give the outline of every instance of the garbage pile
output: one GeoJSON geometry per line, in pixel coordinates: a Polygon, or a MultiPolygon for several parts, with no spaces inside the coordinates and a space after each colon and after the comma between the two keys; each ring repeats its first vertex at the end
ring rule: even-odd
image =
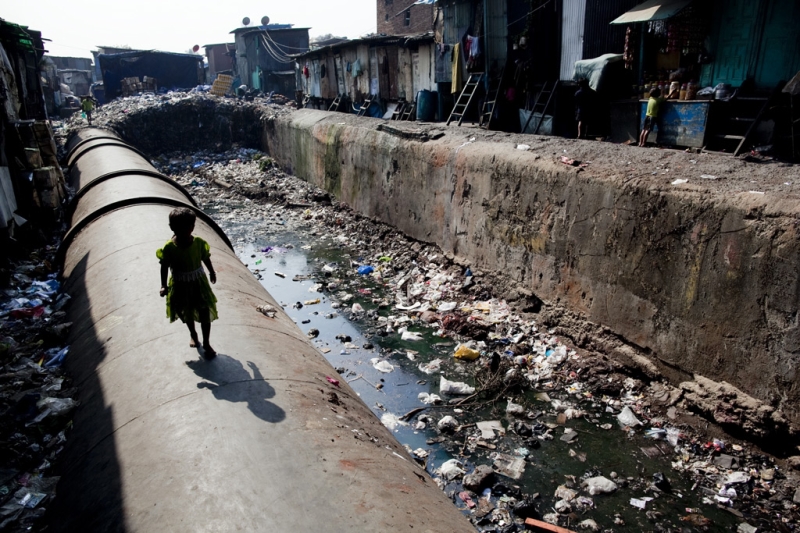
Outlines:
{"type": "MultiPolygon", "coordinates": [[[[133,143],[137,148],[148,154],[162,153],[165,149],[194,151],[204,149],[222,150],[233,145],[256,147],[260,145],[263,122],[271,117],[291,112],[291,105],[279,105],[266,98],[257,97],[251,100],[216,96],[202,92],[169,92],[165,94],[145,94],[116,99],[94,110],[91,126],[110,130],[133,143]],[[155,127],[155,124],[170,124],[170,127],[155,127]]],[[[64,122],[64,133],[67,137],[74,131],[87,127],[87,120],[78,113],[64,122]]]]}
{"type": "MultiPolygon", "coordinates": [[[[342,355],[388,341],[404,343],[405,349],[382,349],[368,364],[382,375],[394,372],[400,362],[409,360],[439,388],[419,395],[418,407],[407,413],[383,412],[379,417],[390,430],[411,429],[431,435],[427,448],[409,449],[409,453],[432,473],[442,488],[482,531],[515,531],[544,524],[590,531],[648,523],[656,530],[709,530],[711,523],[729,523],[739,531],[796,530],[800,497],[796,472],[750,445],[737,443],[721,434],[709,436],[681,389],[647,379],[616,361],[575,348],[495,295],[497,283],[490,275],[453,262],[432,245],[410,241],[394,229],[355,214],[320,190],[281,172],[266,154],[240,147],[226,152],[173,153],[156,158],[155,164],[186,187],[217,220],[267,236],[296,230],[312,241],[338,247],[344,260],[319,264],[311,277],[313,294],[292,304],[296,308],[318,304],[322,295],[331,300],[335,312],[358,324],[368,341],[359,347],[343,334],[339,339],[342,355]],[[580,466],[583,475],[564,474],[552,491],[530,490],[525,480],[546,468],[542,458],[554,449],[580,466]],[[637,475],[598,462],[583,446],[589,431],[608,441],[623,441],[637,475]],[[447,352],[429,360],[417,359],[417,345],[449,341],[447,352]],[[453,457],[437,465],[431,460],[437,446],[453,457]],[[665,513],[683,502],[681,513],[665,513]],[[609,512],[609,495],[614,495],[615,507],[609,512]]],[[[262,278],[271,269],[265,265],[294,247],[290,243],[278,243],[261,249],[252,272],[262,278]]],[[[320,341],[318,328],[307,332],[325,354],[332,350],[320,341]]],[[[341,369],[342,379],[368,379],[341,369]]],[[[367,382],[380,390],[386,384],[367,382]]]]}
{"type": "Polygon", "coordinates": [[[9,283],[0,294],[0,407],[3,413],[0,429],[0,440],[3,444],[3,453],[0,458],[0,531],[28,531],[43,515],[54,494],[59,477],[53,474],[54,465],[63,449],[71,424],[71,414],[78,404],[74,398],[76,391],[61,367],[70,350],[65,343],[71,324],[66,322],[64,308],[71,297],[62,292],[53,264],[56,246],[48,246],[43,250],[32,254],[30,260],[11,264],[9,283]]]}

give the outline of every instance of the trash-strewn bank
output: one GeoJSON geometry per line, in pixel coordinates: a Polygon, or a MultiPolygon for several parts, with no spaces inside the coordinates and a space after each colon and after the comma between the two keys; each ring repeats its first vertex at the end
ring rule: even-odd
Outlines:
{"type": "MultiPolygon", "coordinates": [[[[646,499],[654,496],[643,496],[641,493],[630,498],[636,502],[625,502],[635,509],[634,505],[644,505],[645,509],[642,510],[646,517],[659,524],[652,527],[656,530],[663,530],[670,527],[668,520],[672,520],[677,524],[680,517],[684,516],[685,520],[680,520],[679,527],[711,528],[703,513],[711,515],[717,509],[715,502],[724,506],[730,502],[729,511],[720,511],[736,518],[735,513],[743,513],[742,521],[757,524],[764,530],[774,529],[779,530],[783,527],[793,528],[795,505],[792,500],[796,485],[793,472],[789,469],[791,463],[780,462],[775,469],[771,468],[773,460],[759,452],[754,448],[744,443],[733,441],[712,426],[708,432],[702,431],[705,422],[691,413],[696,409],[696,402],[705,396],[708,401],[709,410],[712,416],[720,415],[720,421],[734,425],[729,421],[745,420],[749,417],[759,418],[768,420],[772,418],[771,412],[758,412],[758,403],[750,403],[746,396],[740,396],[734,391],[719,391],[724,393],[722,400],[729,407],[718,410],[716,406],[721,402],[715,396],[716,392],[714,388],[719,386],[711,383],[712,394],[705,393],[702,389],[685,390],[658,383],[652,384],[647,376],[637,372],[630,376],[630,369],[623,368],[619,363],[606,359],[602,355],[576,348],[576,354],[572,357],[579,357],[568,361],[556,369],[553,381],[556,388],[551,390],[544,385],[548,382],[539,383],[535,389],[539,392],[545,392],[559,402],[564,402],[557,395],[566,394],[566,400],[570,400],[570,390],[563,390],[564,386],[571,381],[585,379],[586,384],[572,386],[572,400],[567,406],[557,403],[543,406],[536,403],[528,404],[518,395],[514,395],[512,404],[523,405],[524,413],[522,419],[517,420],[510,415],[504,414],[507,403],[502,398],[494,400],[499,410],[497,414],[498,419],[506,419],[501,424],[505,434],[501,436],[499,430],[492,429],[492,433],[495,437],[496,441],[486,440],[490,434],[481,432],[481,436],[477,437],[477,426],[473,429],[469,420],[470,416],[454,411],[457,409],[464,410],[462,406],[448,406],[429,408],[432,413],[430,421],[418,420],[420,413],[416,413],[417,419],[413,418],[409,421],[415,425],[422,421],[429,428],[448,416],[452,416],[458,424],[453,427],[457,430],[450,436],[442,435],[442,444],[456,451],[469,448],[463,446],[464,439],[474,442],[481,441],[498,447],[499,442],[504,450],[512,452],[526,447],[529,452],[533,447],[520,446],[508,439],[516,439],[513,424],[515,420],[530,427],[531,436],[541,443],[548,444],[538,437],[548,438],[544,436],[550,429],[550,435],[554,435],[553,430],[556,430],[555,436],[559,437],[556,442],[563,443],[564,446],[571,445],[570,439],[577,442],[576,446],[580,447],[587,438],[581,439],[581,430],[586,429],[576,426],[580,423],[589,424],[596,428],[600,426],[600,431],[614,431],[619,424],[617,417],[623,413],[625,404],[633,402],[630,406],[634,416],[640,421],[649,424],[645,427],[654,430],[649,433],[654,437],[666,438],[667,443],[674,439],[677,428],[684,436],[679,438],[679,446],[686,447],[677,449],[683,452],[673,456],[671,443],[668,447],[662,442],[657,442],[655,446],[643,446],[652,454],[666,453],[678,461],[677,469],[688,468],[691,473],[700,479],[694,488],[690,482],[688,489],[691,489],[691,493],[703,498],[707,498],[709,503],[704,503],[702,507],[686,507],[679,513],[674,512],[665,517],[663,511],[652,511],[654,506],[657,510],[660,502],[666,501],[664,498],[655,498],[655,503],[646,499]],[[558,425],[560,421],[575,423],[577,436],[568,436],[566,441],[562,441],[559,432],[563,426],[558,425]],[[534,415],[539,411],[545,413],[531,420],[526,418],[529,411],[534,415]],[[575,408],[580,413],[577,418],[568,419],[568,415],[575,415],[575,408]],[[442,412],[443,409],[451,409],[453,413],[446,415],[442,412]],[[699,433],[689,429],[693,427],[701,429],[699,433]],[[546,415],[552,418],[548,420],[542,419],[546,415]],[[606,407],[610,408],[612,412],[606,413],[606,407]],[[548,427],[548,424],[558,426],[554,428],[548,427]],[[703,512],[689,512],[699,509],[703,512]],[[573,394],[576,391],[580,391],[580,395],[573,394]],[[630,377],[634,378],[630,381],[625,381],[630,377]],[[745,472],[746,476],[736,472],[745,472]],[[734,475],[730,480],[727,475],[734,475]],[[720,465],[715,464],[714,461],[719,461],[720,465]],[[608,396],[608,401],[602,396],[608,396]],[[580,397],[580,402],[574,401],[580,397]],[[621,387],[620,383],[627,383],[621,387]],[[717,497],[723,500],[718,502],[717,497]],[[780,524],[789,524],[784,527],[780,524]],[[652,427],[648,422],[653,422],[652,427]],[[563,416],[557,415],[563,412],[563,416]],[[731,489],[736,493],[735,497],[731,489]],[[475,434],[471,434],[474,430],[475,434]]],[[[330,208],[332,214],[328,217],[323,214],[317,212],[318,206],[313,202],[318,201],[324,203],[329,199],[325,192],[310,188],[307,184],[286,179],[273,168],[272,161],[266,156],[260,156],[255,164],[259,172],[267,171],[264,176],[259,176],[257,180],[252,174],[246,179],[240,173],[255,172],[255,168],[238,167],[240,160],[246,163],[249,157],[255,157],[253,152],[244,152],[240,154],[216,154],[212,152],[202,154],[180,154],[180,157],[171,157],[160,160],[168,172],[195,171],[190,175],[185,176],[181,179],[187,180],[190,185],[193,179],[199,187],[195,190],[199,193],[206,193],[211,198],[219,198],[218,204],[222,207],[221,211],[228,216],[238,218],[249,212],[257,219],[262,220],[264,228],[273,230],[283,228],[291,219],[304,220],[309,224],[329,218],[334,222],[321,229],[315,230],[319,233],[338,235],[343,224],[350,224],[346,227],[356,236],[352,239],[348,238],[345,242],[355,239],[356,243],[363,240],[363,244],[358,244],[358,250],[354,260],[360,263],[364,262],[358,258],[366,258],[370,265],[361,264],[358,266],[379,266],[378,270],[382,272],[380,280],[384,279],[381,257],[390,257],[394,256],[399,258],[391,268],[393,272],[395,267],[402,269],[408,268],[411,260],[421,263],[425,267],[425,273],[441,263],[444,270],[445,277],[452,276],[450,283],[455,282],[456,286],[466,282],[466,267],[471,266],[473,285],[468,286],[467,290],[472,286],[480,286],[483,293],[472,294],[481,302],[489,301],[494,290],[501,287],[506,293],[509,287],[509,283],[503,284],[492,278],[486,273],[482,273],[476,268],[470,264],[458,265],[452,265],[442,254],[439,250],[418,242],[406,245],[411,251],[404,260],[401,254],[374,252],[382,254],[373,257],[369,251],[361,251],[367,249],[367,244],[371,247],[383,248],[384,239],[398,237],[398,233],[390,228],[378,228],[370,221],[348,213],[341,205],[336,205],[330,208]],[[224,205],[232,198],[238,198],[237,193],[245,194],[245,196],[256,200],[251,209],[243,211],[235,211],[224,205]],[[219,159],[220,165],[213,172],[209,163],[219,159]],[[211,190],[206,191],[204,185],[212,184],[211,190]],[[214,173],[218,171],[222,173],[218,175],[214,173]],[[266,201],[267,205],[259,202],[266,201]],[[221,162],[228,162],[224,166],[221,162]]],[[[535,353],[536,341],[543,342],[561,333],[561,328],[574,331],[575,326],[583,324],[574,316],[563,310],[555,310],[559,312],[548,312],[546,327],[536,326],[540,331],[533,332],[529,331],[520,341],[524,348],[520,354],[516,354],[513,348],[503,349],[501,355],[512,355],[504,353],[509,350],[514,356],[514,364],[520,366],[516,367],[516,373],[521,376],[531,374],[531,369],[535,375],[538,363],[534,360],[541,354],[535,353]],[[516,357],[523,357],[524,362],[516,359],[516,357]]],[[[607,468],[597,472],[587,469],[585,473],[590,473],[595,477],[602,475],[624,489],[615,491],[612,495],[626,494],[630,490],[642,492],[649,494],[650,481],[639,476],[623,476],[625,480],[611,474],[619,474],[612,468],[607,468]],[[634,477],[634,480],[628,480],[627,477],[634,477]]],[[[453,367],[454,376],[446,371],[445,376],[451,380],[462,381],[471,381],[470,374],[477,368],[481,368],[485,365],[491,369],[491,360],[488,356],[499,350],[499,346],[493,346],[490,342],[487,346],[489,350],[481,349],[476,351],[486,352],[478,362],[470,363],[466,366],[459,366],[453,367]]],[[[487,501],[493,505],[500,505],[501,510],[491,515],[490,522],[493,517],[496,521],[494,527],[505,527],[499,524],[503,514],[502,507],[510,503],[512,498],[517,501],[515,497],[496,489],[487,501]]],[[[570,523],[575,528],[577,523],[574,519],[577,513],[585,511],[585,500],[580,500],[574,505],[559,504],[558,509],[562,511],[560,520],[564,523],[570,523]]],[[[538,514],[547,514],[548,507],[555,507],[555,503],[565,500],[569,503],[569,498],[564,498],[572,493],[558,491],[558,497],[554,489],[551,494],[540,495],[538,506],[541,512],[538,514]],[[546,497],[551,501],[544,501],[546,497]]],[[[497,469],[512,473],[517,471],[521,464],[535,464],[536,459],[534,456],[528,463],[517,461],[508,462],[495,464],[494,460],[486,461],[486,464],[491,464],[497,469]]],[[[564,482],[568,489],[576,490],[576,498],[587,497],[578,490],[581,476],[577,475],[574,479],[565,477],[564,482]]],[[[362,280],[366,279],[357,277],[357,270],[344,268],[336,271],[343,273],[335,276],[350,274],[342,278],[346,284],[354,280],[362,280]],[[348,277],[352,278],[348,282],[348,277]]],[[[378,321],[381,314],[377,314],[375,318],[367,315],[372,310],[370,304],[362,299],[355,302],[365,308],[365,315],[361,320],[368,319],[378,321]]],[[[477,506],[485,510],[487,504],[480,502],[484,492],[475,490],[471,496],[467,494],[477,506]]],[[[591,342],[579,342],[586,347],[592,347],[597,341],[593,331],[594,326],[588,325],[589,329],[587,337],[591,342]]],[[[125,117],[113,116],[109,119],[116,124],[116,128],[124,127],[125,117]]],[[[363,293],[348,291],[339,297],[346,299],[348,294],[352,294],[354,299],[363,298],[363,293]]],[[[389,335],[382,320],[373,326],[376,332],[381,330],[389,335]]],[[[455,349],[456,344],[445,354],[448,358],[442,357],[445,361],[450,361],[455,349]]],[[[503,337],[504,331],[494,332],[502,337],[488,340],[498,340],[502,343],[506,341],[508,336],[503,337]]],[[[459,313],[464,306],[459,306],[461,300],[467,292],[455,298],[459,313]]],[[[388,360],[384,361],[378,360],[375,364],[385,368],[384,362],[394,365],[398,363],[388,360]]],[[[460,490],[452,493],[460,505],[468,505],[457,495],[460,490]]],[[[579,461],[584,453],[578,449],[568,448],[574,452],[579,461]]],[[[348,300],[341,304],[351,309],[348,314],[352,314],[352,300],[348,300]]],[[[468,471],[474,466],[467,461],[462,466],[468,471]]],[[[435,327],[431,328],[433,333],[443,325],[437,320],[435,327]]],[[[440,315],[438,306],[426,310],[440,315]]],[[[489,450],[481,445],[475,444],[474,449],[479,450],[489,450]]],[[[411,311],[412,315],[410,320],[416,320],[415,310],[403,310],[398,311],[411,311]]],[[[261,260],[263,265],[263,261],[267,260],[265,256],[258,258],[253,258],[253,262],[261,260]]],[[[520,431],[524,434],[528,434],[528,429],[520,425],[520,431]]],[[[672,482],[677,485],[677,480],[671,475],[666,473],[668,480],[672,477],[672,482]]],[[[651,482],[663,485],[660,479],[653,478],[651,482]]],[[[603,499],[596,502],[598,508],[603,508],[603,499]]],[[[395,336],[402,326],[392,328],[395,336]]],[[[641,431],[632,433],[634,439],[641,435],[641,431]]],[[[519,302],[513,302],[510,307],[520,307],[519,302]]],[[[435,277],[440,272],[434,271],[429,281],[435,277]]],[[[391,413],[399,418],[405,413],[391,413]]],[[[469,325],[471,314],[464,318],[469,325]]],[[[253,264],[253,269],[260,269],[262,266],[253,264]]],[[[342,349],[349,351],[353,349],[345,345],[342,349]]],[[[619,436],[613,436],[611,441],[619,440],[619,436]]],[[[751,531],[745,526],[741,526],[743,531],[751,531]]],[[[347,368],[341,368],[346,377],[347,368]]],[[[528,467],[526,471],[530,473],[534,468],[528,467]]],[[[488,304],[488,309],[491,314],[492,305],[488,304]]],[[[492,422],[492,417],[482,421],[492,422]]],[[[318,299],[312,294],[310,300],[318,299]]],[[[350,376],[349,379],[355,379],[359,374],[355,376],[350,376]]],[[[423,300],[417,310],[425,304],[423,300]]],[[[446,396],[441,396],[446,400],[452,399],[446,396]]],[[[387,302],[391,303],[392,299],[387,297],[387,302]]],[[[504,453],[512,458],[514,454],[504,453]]],[[[574,432],[564,432],[564,435],[571,434],[574,432]]],[[[532,402],[542,402],[533,398],[532,402]]],[[[411,280],[405,282],[408,287],[411,280]]],[[[591,462],[591,456],[585,458],[591,462]]],[[[469,335],[464,339],[458,339],[467,341],[469,335]]],[[[475,345],[473,349],[482,348],[475,345]]],[[[449,303],[454,300],[448,300],[444,303],[449,303]]],[[[438,464],[430,465],[439,468],[438,464]]],[[[443,426],[446,431],[447,422],[443,426]]],[[[333,272],[327,272],[333,277],[333,272]]],[[[547,349],[544,354],[547,359],[547,349]]],[[[588,491],[589,484],[584,489],[588,491]]],[[[418,318],[422,317],[421,310],[418,318]]],[[[627,416],[622,419],[630,420],[627,416]]],[[[353,253],[347,262],[352,259],[353,253]]],[[[417,302],[408,302],[412,305],[417,302]]],[[[478,309],[481,314],[484,310],[478,309]]],[[[324,348],[333,351],[330,347],[324,348]]],[[[376,385],[381,384],[375,380],[376,385]]],[[[280,278],[276,274],[274,278],[280,278]]],[[[376,306],[381,302],[375,302],[376,306]]],[[[389,316],[383,316],[388,320],[389,316]]],[[[426,360],[426,364],[432,362],[426,360]]],[[[447,472],[453,472],[449,468],[447,472]]],[[[346,116],[341,119],[347,120],[346,116]]],[[[430,315],[425,315],[430,319],[430,315]]],[[[364,380],[359,378],[359,382],[364,380]]],[[[391,420],[387,416],[387,421],[391,420]]],[[[447,490],[452,491],[452,487],[447,490]]],[[[519,516],[525,514],[521,512],[519,516]]],[[[552,515],[548,518],[553,519],[552,515]]],[[[246,206],[251,204],[245,203],[246,206]]],[[[421,416],[429,416],[425,414],[421,416]]]]}
{"type": "Polygon", "coordinates": [[[654,379],[666,376],[672,384],[685,389],[716,422],[774,442],[794,438],[799,415],[797,327],[800,245],[796,232],[800,215],[800,168],[777,162],[755,162],[718,155],[646,149],[614,144],[448,128],[437,125],[399,124],[311,110],[302,110],[267,121],[263,144],[284,169],[328,191],[361,214],[385,222],[416,239],[440,245],[445,253],[479,269],[500,273],[507,295],[516,297],[518,306],[541,311],[542,318],[581,346],[639,366],[654,379]]]}
{"type": "Polygon", "coordinates": [[[370,390],[403,395],[408,383],[393,383],[390,377],[402,367],[415,372],[432,387],[410,399],[418,406],[403,412],[392,412],[388,399],[377,394],[374,411],[402,440],[409,432],[427,434],[425,446],[409,447],[409,453],[432,472],[453,502],[465,511],[481,531],[516,531],[528,518],[579,530],[728,531],[795,530],[797,518],[796,489],[798,481],[790,463],[775,460],[753,446],[725,435],[719,429],[704,430],[705,421],[693,413],[692,390],[684,390],[656,381],[601,354],[574,347],[528,316],[520,315],[496,295],[496,281],[484,273],[448,260],[436,247],[408,239],[394,229],[359,216],[322,191],[279,171],[268,155],[245,149],[221,154],[211,152],[171,154],[155,159],[162,170],[176,176],[220,222],[242,227],[243,258],[258,277],[297,285],[296,298],[283,302],[287,308],[307,312],[301,326],[336,365],[337,357],[351,362],[340,367],[340,378],[365,387],[360,394],[366,401],[370,390]],[[311,253],[318,248],[339,249],[337,262],[316,262],[309,275],[287,275],[284,257],[297,245],[311,253]],[[574,461],[582,475],[562,475],[548,494],[529,486],[531,477],[547,469],[556,449],[574,461]],[[317,324],[338,315],[344,315],[363,332],[361,340],[345,335],[324,339],[317,324]],[[641,467],[632,471],[596,451],[596,438],[609,444],[620,441],[618,453],[632,456],[641,467]],[[303,242],[294,244],[281,241],[288,230],[299,233],[303,242]],[[442,462],[441,452],[453,457],[442,462]]]}
{"type": "Polygon", "coordinates": [[[72,411],[78,404],[72,380],[62,370],[62,364],[70,354],[66,340],[71,324],[66,321],[64,309],[71,297],[61,291],[54,259],[58,240],[51,234],[50,245],[22,244],[21,249],[30,254],[28,260],[16,259],[1,267],[3,281],[0,296],[0,411],[2,415],[0,429],[0,530],[12,532],[38,530],[41,526],[41,519],[52,502],[58,480],[59,460],[70,432],[72,411]]]}

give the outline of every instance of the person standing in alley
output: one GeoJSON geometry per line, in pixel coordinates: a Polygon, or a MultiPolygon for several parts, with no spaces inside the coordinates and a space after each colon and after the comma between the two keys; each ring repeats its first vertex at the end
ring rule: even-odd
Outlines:
{"type": "Polygon", "coordinates": [[[81,108],[87,119],[89,127],[92,123],[92,112],[96,105],[98,104],[95,98],[90,95],[85,95],[81,97],[81,108]]]}
{"type": "Polygon", "coordinates": [[[645,120],[642,131],[641,130],[638,146],[642,147],[646,146],[647,139],[654,126],[658,126],[658,121],[660,108],[664,101],[676,95],[677,91],[670,92],[666,98],[661,96],[661,91],[659,88],[655,88],[650,94],[647,107],[645,120]]]}
{"type": "Polygon", "coordinates": [[[592,121],[593,114],[595,113],[595,93],[590,87],[587,79],[581,79],[579,82],[579,87],[575,94],[575,104],[576,120],[578,124],[577,138],[582,139],[587,137],[588,129],[592,121]]]}
{"type": "Polygon", "coordinates": [[[210,259],[210,246],[203,238],[192,236],[197,218],[193,210],[186,208],[176,208],[169,213],[169,225],[173,232],[173,237],[160,249],[156,253],[161,265],[161,282],[160,297],[166,297],[166,307],[167,317],[173,322],[180,318],[187,326],[190,332],[190,347],[198,347],[199,341],[194,322],[200,322],[203,339],[203,355],[207,360],[216,357],[216,351],[210,346],[210,334],[211,322],[218,318],[216,306],[217,300],[209,284],[209,278],[212,284],[216,284],[216,275],[210,259]],[[204,273],[203,264],[209,270],[209,277],[204,273]],[[171,276],[167,283],[167,275],[171,270],[171,276]]]}

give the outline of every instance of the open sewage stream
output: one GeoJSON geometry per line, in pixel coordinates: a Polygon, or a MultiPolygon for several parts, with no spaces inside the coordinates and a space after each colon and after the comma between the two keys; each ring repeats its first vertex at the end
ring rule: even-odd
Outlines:
{"type": "MultiPolygon", "coordinates": [[[[462,265],[453,264],[431,245],[412,241],[388,227],[357,216],[322,192],[276,169],[266,154],[241,148],[221,154],[206,152],[160,156],[153,163],[186,187],[230,237],[240,258],[339,372],[328,381],[346,380],[427,472],[481,531],[523,531],[525,519],[539,520],[578,531],[792,531],[797,521],[795,483],[771,458],[746,443],[699,430],[705,422],[687,409],[679,390],[664,383],[646,383],[638,375],[603,356],[576,349],[530,317],[524,317],[495,295],[495,279],[462,265]]],[[[336,417],[336,394],[319,406],[320,416],[336,417]]],[[[353,428],[353,438],[370,440],[371,436],[353,428]]],[[[274,311],[268,304],[260,309],[267,317],[274,311]]]]}

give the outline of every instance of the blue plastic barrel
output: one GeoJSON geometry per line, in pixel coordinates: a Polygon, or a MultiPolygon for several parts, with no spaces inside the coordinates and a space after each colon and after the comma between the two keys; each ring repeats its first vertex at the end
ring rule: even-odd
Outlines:
{"type": "Polygon", "coordinates": [[[431,122],[434,120],[437,106],[437,94],[428,90],[422,90],[417,93],[417,103],[416,118],[418,121],[431,122]]]}

